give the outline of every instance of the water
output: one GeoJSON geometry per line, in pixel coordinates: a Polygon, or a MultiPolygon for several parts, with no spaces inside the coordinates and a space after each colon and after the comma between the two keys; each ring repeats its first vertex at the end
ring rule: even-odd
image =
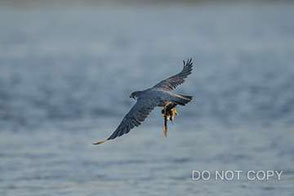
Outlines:
{"type": "Polygon", "coordinates": [[[294,191],[294,143],[294,88],[293,84],[294,70],[294,27],[292,23],[294,4],[217,5],[202,4],[186,6],[182,5],[130,7],[86,7],[21,9],[1,6],[0,20],[0,195],[122,195],[217,195],[293,195],[294,191]],[[168,139],[163,137],[160,110],[156,109],[142,125],[125,136],[100,146],[93,146],[91,143],[109,136],[134,102],[127,97],[131,92],[149,87],[180,70],[182,60],[193,56],[196,68],[185,84],[180,87],[178,92],[195,96],[196,100],[184,108],[179,108],[179,114],[174,125],[169,125],[168,139]],[[283,170],[282,180],[262,181],[235,180],[230,182],[212,181],[191,181],[191,170],[227,170],[283,170]]]}

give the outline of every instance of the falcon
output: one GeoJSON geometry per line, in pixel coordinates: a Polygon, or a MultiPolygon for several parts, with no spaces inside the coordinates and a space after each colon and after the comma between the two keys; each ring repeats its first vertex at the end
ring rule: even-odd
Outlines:
{"type": "Polygon", "coordinates": [[[171,121],[174,117],[174,110],[177,105],[184,106],[192,100],[192,96],[184,95],[171,92],[176,89],[176,87],[184,83],[187,76],[191,74],[193,65],[192,58],[191,58],[186,61],[184,60],[182,69],[179,73],[159,82],[159,83],[152,87],[145,90],[132,92],[130,97],[136,100],[135,104],[125,116],[115,131],[105,140],[99,141],[92,144],[96,145],[104,143],[105,141],[112,140],[123,135],[128,133],[132,129],[140,125],[147,117],[152,110],[156,107],[161,107],[163,108],[162,112],[167,111],[166,115],[171,121]]]}

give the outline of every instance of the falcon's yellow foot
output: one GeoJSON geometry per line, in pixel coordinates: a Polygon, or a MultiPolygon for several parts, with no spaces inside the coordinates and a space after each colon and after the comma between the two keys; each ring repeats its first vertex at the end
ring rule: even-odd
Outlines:
{"type": "Polygon", "coordinates": [[[177,108],[175,106],[172,110],[172,111],[174,115],[174,116],[178,114],[177,108]]]}
{"type": "Polygon", "coordinates": [[[171,115],[169,119],[172,123],[173,122],[175,118],[175,117],[178,113],[176,107],[175,107],[171,109],[171,115]]]}

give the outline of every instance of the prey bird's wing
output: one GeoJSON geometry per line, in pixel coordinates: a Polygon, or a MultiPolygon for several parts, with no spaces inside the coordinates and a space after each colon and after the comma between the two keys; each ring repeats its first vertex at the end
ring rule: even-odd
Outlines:
{"type": "Polygon", "coordinates": [[[190,75],[192,71],[193,61],[192,63],[192,58],[191,58],[186,61],[187,62],[183,61],[183,68],[181,72],[168,78],[164,80],[163,80],[154,86],[152,87],[155,88],[161,89],[169,91],[174,90],[178,85],[183,84],[188,75],[190,75]]]}
{"type": "Polygon", "coordinates": [[[107,140],[111,140],[124,134],[126,134],[132,129],[136,126],[139,126],[146,118],[151,111],[158,105],[159,105],[159,100],[150,98],[139,98],[136,103],[125,116],[122,121],[114,132],[105,140],[99,142],[93,143],[96,144],[94,145],[103,143],[107,140]]]}

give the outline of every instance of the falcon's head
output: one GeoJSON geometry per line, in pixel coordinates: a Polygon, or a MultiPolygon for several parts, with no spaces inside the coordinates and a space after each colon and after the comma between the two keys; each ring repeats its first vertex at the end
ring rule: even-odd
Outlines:
{"type": "Polygon", "coordinates": [[[141,93],[141,91],[135,91],[134,93],[133,91],[129,97],[134,99],[138,98],[141,93]]]}

